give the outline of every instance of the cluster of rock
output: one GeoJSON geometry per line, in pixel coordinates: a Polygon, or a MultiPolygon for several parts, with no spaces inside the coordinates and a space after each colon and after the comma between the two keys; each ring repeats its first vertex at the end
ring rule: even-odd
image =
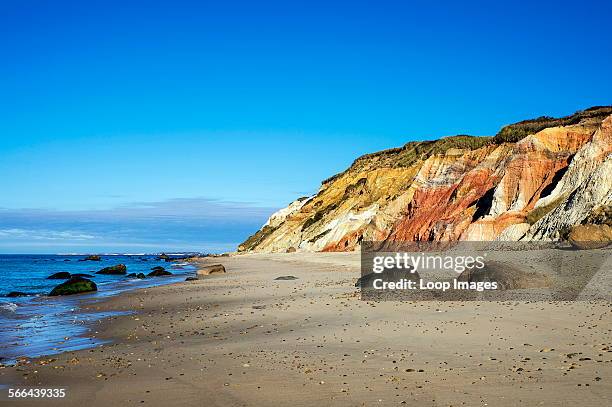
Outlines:
{"type": "MultiPolygon", "coordinates": [[[[47,279],[54,280],[66,280],[57,286],[48,294],[51,296],[70,295],[97,291],[97,285],[91,279],[98,275],[108,275],[125,276],[126,278],[145,279],[149,277],[160,277],[171,276],[174,274],[160,266],[152,267],[148,274],[140,273],[132,273],[128,274],[126,265],[122,264],[106,267],[98,271],[94,274],[78,273],[73,274],[65,271],[55,273],[47,277],[47,279]]],[[[210,275],[225,273],[226,271],[224,266],[220,264],[213,264],[215,265],[203,266],[198,269],[195,276],[187,277],[185,281],[191,281],[198,280],[210,275]]],[[[18,291],[14,291],[7,294],[7,297],[17,297],[33,295],[33,294],[18,291]]],[[[179,264],[172,268],[182,268],[179,264]]],[[[164,260],[165,258],[160,256],[159,260],[164,260]]],[[[90,259],[89,261],[99,261],[90,259]]],[[[96,256],[87,256],[90,257],[98,257],[96,256]]]]}
{"type": "MultiPolygon", "coordinates": [[[[97,291],[97,285],[90,279],[95,277],[94,275],[81,273],[77,274],[72,274],[68,272],[58,272],[46,278],[49,279],[62,279],[66,281],[58,285],[50,292],[49,296],[68,295],[97,291]]],[[[123,264],[119,264],[113,266],[105,267],[94,274],[105,275],[121,275],[130,278],[144,279],[148,277],[160,277],[174,275],[168,271],[164,267],[158,266],[153,267],[151,272],[146,275],[143,273],[133,273],[127,274],[127,267],[123,264]]],[[[12,292],[8,296],[16,297],[18,296],[27,295],[26,293],[12,292]]]]}
{"type": "Polygon", "coordinates": [[[356,250],[364,240],[388,242],[409,241],[569,240],[579,246],[584,240],[610,243],[612,239],[612,106],[591,108],[560,119],[544,117],[504,127],[495,137],[453,136],[434,141],[412,142],[400,148],[383,151],[358,158],[349,169],[325,181],[316,195],[299,199],[273,215],[260,230],[239,246],[238,250],[244,252],[341,251],[356,250]]]}

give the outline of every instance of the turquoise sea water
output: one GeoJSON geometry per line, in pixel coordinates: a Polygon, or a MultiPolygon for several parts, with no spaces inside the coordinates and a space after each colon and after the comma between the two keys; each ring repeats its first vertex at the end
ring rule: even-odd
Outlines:
{"type": "Polygon", "coordinates": [[[103,343],[96,339],[91,327],[100,319],[121,313],[84,312],[81,308],[84,303],[92,303],[125,291],[181,281],[195,272],[193,266],[182,263],[157,261],[155,255],[116,255],[102,256],[102,261],[78,261],[85,257],[80,255],[0,255],[0,363],[10,363],[20,356],[35,357],[101,345],[103,343]],[[98,288],[98,292],[62,297],[47,297],[48,292],[65,280],[50,280],[46,277],[61,271],[91,274],[98,288]],[[163,266],[174,275],[166,277],[152,277],[142,280],[124,276],[102,275],[94,274],[100,269],[117,264],[126,264],[128,273],[149,273],[152,267],[163,266]],[[8,298],[7,293],[18,291],[30,294],[24,297],[8,298]]]}

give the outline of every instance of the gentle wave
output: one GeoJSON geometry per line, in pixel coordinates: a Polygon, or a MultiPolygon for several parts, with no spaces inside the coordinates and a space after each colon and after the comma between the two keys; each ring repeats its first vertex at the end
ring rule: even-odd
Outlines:
{"type": "Polygon", "coordinates": [[[0,315],[7,316],[14,316],[16,313],[18,306],[17,304],[10,302],[3,302],[1,303],[0,304],[0,315]]]}

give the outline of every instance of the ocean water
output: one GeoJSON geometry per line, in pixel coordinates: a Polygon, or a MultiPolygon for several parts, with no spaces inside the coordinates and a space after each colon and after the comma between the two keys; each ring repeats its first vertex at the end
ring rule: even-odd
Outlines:
{"type": "Polygon", "coordinates": [[[102,261],[78,261],[85,257],[81,255],[0,255],[0,363],[11,363],[20,357],[36,357],[74,350],[98,346],[104,342],[95,338],[95,323],[104,318],[122,313],[85,312],[81,306],[130,290],[183,281],[187,275],[194,275],[194,267],[188,264],[158,261],[154,255],[116,255],[102,256],[102,261]],[[91,274],[98,288],[98,292],[68,296],[49,297],[48,293],[56,286],[66,280],[48,280],[48,276],[62,271],[91,274]],[[95,271],[117,264],[126,264],[128,273],[141,273],[148,274],[153,266],[163,266],[174,275],[165,277],[150,277],[143,280],[111,275],[96,275],[95,271]],[[18,291],[30,294],[25,297],[10,298],[5,295],[13,291],[18,291]]]}

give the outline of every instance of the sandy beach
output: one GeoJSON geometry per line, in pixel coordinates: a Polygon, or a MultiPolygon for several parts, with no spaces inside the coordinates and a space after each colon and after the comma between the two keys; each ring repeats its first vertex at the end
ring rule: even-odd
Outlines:
{"type": "Polygon", "coordinates": [[[67,397],[62,400],[20,400],[16,405],[108,406],[112,405],[291,406],[330,405],[509,406],[564,405],[603,406],[612,404],[612,310],[609,302],[363,302],[354,284],[359,276],[359,253],[292,253],[272,255],[258,254],[202,259],[202,265],[222,263],[228,273],[210,276],[205,279],[133,291],[89,307],[93,310],[135,311],[132,315],[105,319],[92,328],[92,335],[110,342],[95,349],[70,352],[0,369],[0,382],[11,387],[66,387],[67,397]],[[294,280],[274,280],[281,276],[295,276],[294,280]]]}

